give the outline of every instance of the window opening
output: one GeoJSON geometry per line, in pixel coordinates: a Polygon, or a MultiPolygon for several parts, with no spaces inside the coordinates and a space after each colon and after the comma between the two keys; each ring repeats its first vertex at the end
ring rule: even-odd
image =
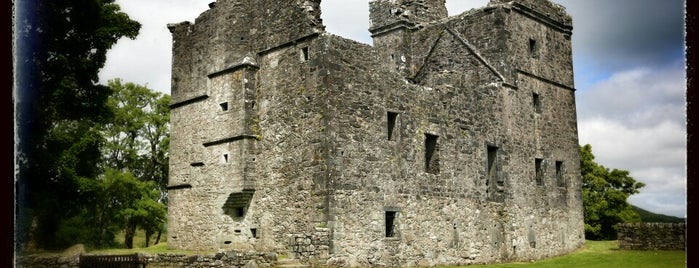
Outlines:
{"type": "Polygon", "coordinates": [[[557,183],[559,187],[565,187],[565,182],[563,176],[563,162],[561,161],[556,161],[556,175],[557,183]]]}
{"type": "Polygon", "coordinates": [[[388,237],[395,237],[395,223],[396,213],[398,212],[392,211],[386,211],[385,214],[385,236],[388,237]]]}
{"type": "Polygon", "coordinates": [[[257,238],[257,230],[256,228],[252,228],[250,229],[251,233],[251,234],[253,238],[257,238]]]}
{"type": "Polygon", "coordinates": [[[229,216],[234,220],[239,221],[243,219],[246,215],[255,191],[253,190],[244,190],[241,192],[235,192],[230,194],[225,202],[222,207],[225,214],[229,216]]]}
{"type": "Polygon", "coordinates": [[[541,104],[540,95],[536,93],[534,93],[532,94],[533,100],[533,105],[536,113],[541,113],[541,104]]]}
{"type": "Polygon", "coordinates": [[[228,102],[224,102],[219,104],[222,111],[228,111],[228,102]]]}
{"type": "Polygon", "coordinates": [[[236,207],[234,210],[234,216],[237,217],[242,217],[240,218],[244,217],[245,213],[245,211],[244,207],[236,207]]]}
{"type": "Polygon", "coordinates": [[[439,155],[438,151],[439,151],[437,140],[438,136],[426,133],[425,142],[425,172],[433,174],[439,174],[439,155]]]}
{"type": "Polygon", "coordinates": [[[543,185],[543,177],[542,164],[543,160],[538,158],[536,158],[535,161],[535,177],[536,185],[541,186],[543,185]]]}
{"type": "Polygon", "coordinates": [[[529,49],[530,55],[534,58],[538,58],[538,46],[539,46],[536,40],[532,39],[529,39],[529,49]]]}
{"type": "MultiPolygon", "coordinates": [[[[497,163],[497,154],[498,148],[494,146],[487,146],[487,178],[486,185],[495,180],[496,180],[497,176],[497,167],[496,169],[497,163]]],[[[499,185],[501,182],[497,180],[499,185]]]]}
{"type": "Polygon", "coordinates": [[[224,163],[228,163],[228,154],[223,154],[223,161],[224,163]]]}
{"type": "Polygon", "coordinates": [[[302,48],[301,49],[301,61],[305,62],[309,60],[309,49],[308,47],[304,47],[302,48]]]}
{"type": "Polygon", "coordinates": [[[397,121],[398,114],[393,112],[387,112],[387,130],[388,140],[392,140],[391,141],[395,140],[394,134],[394,130],[396,123],[396,119],[397,121]]]}

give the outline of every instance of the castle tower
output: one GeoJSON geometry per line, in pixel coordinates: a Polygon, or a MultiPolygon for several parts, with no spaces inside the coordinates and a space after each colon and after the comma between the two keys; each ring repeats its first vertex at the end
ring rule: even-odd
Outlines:
{"type": "Polygon", "coordinates": [[[259,148],[261,139],[259,91],[261,62],[262,56],[288,47],[290,43],[311,39],[325,30],[320,17],[319,0],[288,1],[264,0],[220,0],[209,4],[210,9],[201,14],[194,23],[186,22],[167,25],[173,37],[173,48],[170,161],[169,166],[169,247],[185,249],[228,249],[251,244],[256,238],[260,222],[254,213],[253,201],[262,187],[258,168],[259,148]]]}
{"type": "Polygon", "coordinates": [[[375,0],[370,3],[370,31],[372,35],[375,48],[379,51],[381,60],[389,67],[407,75],[411,71],[407,68],[410,64],[411,59],[410,46],[410,30],[420,25],[448,17],[448,14],[444,0],[375,0]]]}
{"type": "Polygon", "coordinates": [[[371,0],[370,6],[372,46],[326,33],[320,19],[319,0],[218,0],[194,22],[168,25],[173,37],[173,54],[169,181],[168,248],[195,250],[276,252],[309,263],[338,267],[393,267],[471,264],[534,260],[571,252],[585,243],[571,46],[572,21],[563,8],[547,0],[491,0],[488,6],[448,18],[444,0],[371,0]]]}
{"type": "MultiPolygon", "coordinates": [[[[547,79],[573,89],[573,74],[571,38],[573,29],[572,19],[563,6],[547,0],[491,0],[488,7],[494,9],[493,29],[480,29],[482,36],[490,34],[498,37],[495,45],[490,45],[480,51],[490,54],[493,59],[493,65],[505,76],[507,81],[518,81],[517,76],[526,73],[547,79]],[[516,11],[510,15],[509,10],[516,11]],[[503,20],[506,15],[509,20],[503,20]]],[[[469,40],[475,43],[482,42],[478,40],[469,40]]]]}

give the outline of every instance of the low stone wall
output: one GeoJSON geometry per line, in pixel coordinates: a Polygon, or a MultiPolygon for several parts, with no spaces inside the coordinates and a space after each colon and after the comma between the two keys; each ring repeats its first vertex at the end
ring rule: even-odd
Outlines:
{"type": "Polygon", "coordinates": [[[41,255],[37,255],[19,256],[15,261],[15,267],[20,268],[52,268],[56,267],[65,268],[79,268],[79,260],[78,256],[67,256],[55,254],[49,254],[47,255],[43,254],[41,255]]]}
{"type": "Polygon", "coordinates": [[[685,250],[686,242],[686,227],[685,223],[626,223],[618,225],[618,239],[620,249],[639,250],[685,250]]]}
{"type": "MultiPolygon", "coordinates": [[[[237,252],[223,252],[218,254],[200,255],[174,254],[170,253],[159,254],[152,256],[146,254],[140,255],[147,268],[205,268],[216,267],[261,268],[274,266],[277,261],[277,255],[273,253],[237,252]]],[[[71,256],[57,255],[34,255],[22,256],[17,259],[16,267],[39,268],[79,268],[79,255],[71,256]]]]}
{"type": "Polygon", "coordinates": [[[259,253],[251,252],[247,253],[235,252],[224,252],[220,253],[207,255],[196,255],[174,254],[169,253],[156,255],[147,259],[147,268],[189,268],[212,267],[237,267],[242,268],[271,267],[276,263],[277,257],[275,253],[259,253]]]}
{"type": "Polygon", "coordinates": [[[315,228],[314,233],[300,234],[295,234],[290,236],[289,241],[290,248],[289,250],[293,258],[306,262],[315,263],[324,263],[329,257],[329,250],[330,240],[329,238],[330,232],[328,228],[315,228]]]}

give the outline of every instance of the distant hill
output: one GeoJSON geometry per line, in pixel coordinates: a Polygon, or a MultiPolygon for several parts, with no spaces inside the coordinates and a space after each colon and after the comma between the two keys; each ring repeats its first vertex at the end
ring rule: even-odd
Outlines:
{"type": "Polygon", "coordinates": [[[659,214],[654,213],[640,208],[635,206],[631,205],[636,212],[640,215],[642,222],[656,222],[677,223],[681,223],[686,222],[686,219],[677,217],[659,214]]]}

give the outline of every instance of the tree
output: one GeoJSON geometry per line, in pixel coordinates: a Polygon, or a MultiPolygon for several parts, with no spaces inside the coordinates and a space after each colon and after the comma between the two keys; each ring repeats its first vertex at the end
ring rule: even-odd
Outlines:
{"type": "Polygon", "coordinates": [[[27,0],[18,2],[15,37],[17,41],[18,77],[16,85],[18,104],[16,119],[21,124],[17,130],[19,139],[17,155],[19,170],[17,188],[17,219],[19,247],[27,249],[36,248],[54,249],[67,246],[69,242],[57,238],[59,226],[65,226],[81,213],[84,195],[78,192],[81,180],[95,179],[101,172],[99,168],[101,138],[96,126],[108,120],[110,116],[105,104],[110,92],[109,88],[98,84],[98,73],[106,61],[106,52],[122,37],[136,38],[141,24],[130,19],[113,0],[60,0],[50,1],[27,0]]]}
{"type": "Polygon", "coordinates": [[[117,78],[108,83],[113,92],[108,101],[108,106],[114,117],[113,121],[103,126],[103,135],[107,139],[104,147],[105,167],[132,174],[142,182],[147,182],[158,195],[139,196],[139,201],[132,207],[123,212],[125,220],[123,224],[126,244],[130,249],[133,244],[133,238],[138,225],[146,231],[146,239],[148,244],[151,235],[157,231],[159,235],[156,244],[159,242],[160,233],[164,227],[164,216],[165,212],[160,210],[158,203],[164,207],[166,203],[166,193],[168,169],[169,125],[169,109],[170,97],[133,83],[123,83],[117,78]]]}
{"type": "Polygon", "coordinates": [[[640,188],[646,185],[635,181],[630,175],[628,171],[615,169],[611,170],[594,162],[594,158],[591,145],[580,146],[581,173],[583,182],[582,185],[582,192],[584,211],[585,233],[587,239],[594,240],[611,240],[616,239],[616,224],[624,222],[640,222],[640,217],[636,211],[627,202],[627,198],[631,195],[638,193],[640,188]]]}
{"type": "MultiPolygon", "coordinates": [[[[69,225],[61,226],[58,233],[59,239],[73,239],[73,241],[79,241],[93,247],[113,246],[116,234],[130,224],[142,226],[146,230],[156,230],[165,222],[166,210],[164,204],[158,202],[159,192],[153,181],[140,181],[131,173],[107,168],[104,174],[100,175],[97,180],[91,179],[83,180],[80,185],[80,192],[90,197],[82,208],[82,213],[73,217],[68,221],[69,225]]],[[[127,248],[132,248],[133,240],[125,241],[127,248]]]]}

